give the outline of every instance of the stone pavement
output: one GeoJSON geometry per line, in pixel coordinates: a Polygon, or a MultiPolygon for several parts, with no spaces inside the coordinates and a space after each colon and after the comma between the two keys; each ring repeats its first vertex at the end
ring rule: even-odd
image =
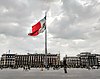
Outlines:
{"type": "Polygon", "coordinates": [[[68,73],[66,75],[63,70],[64,69],[54,70],[52,69],[48,70],[44,69],[42,72],[41,69],[32,69],[28,71],[23,71],[23,69],[6,69],[0,70],[0,79],[100,79],[100,69],[89,70],[85,69],[82,69],[78,68],[80,69],[76,68],[78,69],[74,68],[76,69],[70,68],[72,69],[68,69],[68,73]]]}

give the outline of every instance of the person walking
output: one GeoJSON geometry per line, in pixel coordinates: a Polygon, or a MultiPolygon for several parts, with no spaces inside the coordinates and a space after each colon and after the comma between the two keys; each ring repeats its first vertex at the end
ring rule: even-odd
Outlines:
{"type": "Polygon", "coordinates": [[[64,56],[63,61],[64,73],[67,73],[67,69],[66,58],[64,56]]]}

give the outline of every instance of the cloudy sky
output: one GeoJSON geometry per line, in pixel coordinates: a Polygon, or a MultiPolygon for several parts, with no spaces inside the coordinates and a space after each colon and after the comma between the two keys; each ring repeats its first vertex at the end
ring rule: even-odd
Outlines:
{"type": "Polygon", "coordinates": [[[44,17],[45,13],[45,11],[48,11],[47,16],[47,21],[48,41],[48,53],[60,53],[62,58],[66,54],[69,56],[74,56],[82,52],[88,51],[89,52],[96,53],[100,54],[100,0],[0,0],[0,55],[2,55],[4,53],[8,53],[9,49],[10,50],[12,51],[9,53],[27,54],[28,52],[31,53],[44,53],[44,33],[42,33],[35,37],[28,36],[27,34],[30,32],[31,32],[31,26],[38,22],[38,21],[44,17]]]}

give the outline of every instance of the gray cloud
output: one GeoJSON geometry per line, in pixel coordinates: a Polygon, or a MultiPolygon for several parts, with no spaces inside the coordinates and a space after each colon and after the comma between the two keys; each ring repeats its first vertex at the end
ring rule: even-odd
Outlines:
{"type": "Polygon", "coordinates": [[[15,35],[19,36],[17,35],[22,36],[20,35],[25,36],[26,30],[27,32],[26,27],[27,29],[30,25],[31,22],[31,25],[33,21],[31,20],[36,20],[33,18],[38,16],[39,19],[40,16],[41,16],[42,11],[47,9],[43,7],[45,6],[47,7],[49,6],[45,5],[47,3],[40,4],[42,3],[38,0],[37,1],[33,0],[35,1],[31,0],[30,1],[26,0],[25,1],[19,0],[15,1],[11,0],[3,0],[3,1],[1,0],[0,3],[0,11],[1,9],[0,16],[0,25],[1,25],[0,29],[1,27],[0,32],[1,34],[10,35],[17,36],[15,35]],[[17,24],[17,26],[13,25],[16,24],[17,24]],[[40,15],[39,17],[38,15],[39,15],[40,15]]]}
{"type": "MultiPolygon", "coordinates": [[[[84,7],[76,1],[66,0],[62,0],[63,3],[62,7],[63,13],[62,11],[63,15],[64,16],[60,19],[62,20],[59,20],[55,19],[54,23],[53,23],[51,28],[50,29],[50,33],[54,34],[54,37],[68,39],[83,39],[87,38],[86,39],[88,38],[87,35],[88,34],[92,35],[88,32],[92,31],[93,27],[93,26],[98,27],[100,26],[97,26],[93,25],[97,23],[96,19],[97,20],[99,18],[100,14],[99,15],[100,11],[97,11],[99,10],[95,8],[100,6],[98,5],[94,5],[84,6],[84,7]],[[55,30],[56,28],[56,32],[55,30]]],[[[94,30],[96,34],[97,34],[96,30],[94,30]]]]}
{"type": "Polygon", "coordinates": [[[44,52],[44,33],[43,33],[36,37],[31,37],[27,36],[28,32],[31,31],[31,26],[35,24],[37,22],[42,18],[43,18],[44,14],[45,11],[48,10],[47,23],[51,22],[50,23],[47,27],[48,31],[48,52],[55,53],[55,52],[58,53],[58,51],[61,51],[61,55],[63,56],[66,54],[71,55],[75,55],[83,51],[92,51],[94,50],[99,51],[100,43],[99,39],[100,39],[99,34],[100,36],[100,2],[91,0],[86,0],[83,2],[80,1],[82,0],[15,0],[0,0],[0,51],[3,52],[4,52],[10,49],[16,51],[16,52],[20,52],[20,51],[24,53],[27,51],[25,50],[30,50],[30,52],[37,50],[44,52]]]}
{"type": "Polygon", "coordinates": [[[90,0],[90,2],[86,1],[86,2],[83,6],[82,3],[79,3],[78,0],[73,1],[69,0],[62,0],[63,4],[61,7],[62,10],[61,13],[63,15],[60,19],[60,20],[57,18],[54,20],[49,28],[49,32],[52,34],[53,38],[57,40],[58,39],[62,39],[58,41],[60,42],[60,44],[59,46],[56,42],[56,44],[58,47],[59,48],[65,49],[63,51],[63,53],[66,53],[70,55],[78,54],[80,52],[84,51],[88,51],[93,52],[95,49],[97,53],[99,53],[99,49],[100,45],[99,44],[100,40],[99,42],[100,36],[99,38],[100,33],[99,29],[100,27],[100,23],[98,22],[100,17],[100,13],[99,8],[100,8],[100,4],[99,2],[90,0]],[[61,42],[62,40],[65,44],[61,44],[61,42]],[[76,41],[73,40],[78,40],[76,41]],[[82,41],[79,40],[84,40],[82,41]],[[63,47],[61,46],[63,45],[63,47]],[[64,41],[65,40],[67,41],[64,41]]]}

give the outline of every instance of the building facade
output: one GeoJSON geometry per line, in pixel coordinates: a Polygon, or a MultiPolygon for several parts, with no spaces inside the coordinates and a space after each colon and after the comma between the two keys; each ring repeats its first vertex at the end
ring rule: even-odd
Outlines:
{"type": "Polygon", "coordinates": [[[66,59],[66,63],[68,68],[76,68],[80,67],[80,62],[79,57],[67,57],[66,59]]]}
{"type": "MultiPolygon", "coordinates": [[[[16,61],[15,59],[16,63],[16,66],[21,67],[25,66],[34,67],[44,67],[45,65],[45,61],[46,59],[45,54],[30,54],[26,55],[16,55],[16,61]]],[[[56,66],[60,65],[60,54],[47,54],[47,62],[46,62],[49,67],[55,66],[58,65],[56,66]]]]}
{"type": "Polygon", "coordinates": [[[100,54],[93,54],[96,56],[97,60],[97,66],[100,67],[100,54]]]}
{"type": "Polygon", "coordinates": [[[15,65],[15,58],[16,54],[3,54],[1,58],[1,67],[14,67],[15,65]]]}
{"type": "Polygon", "coordinates": [[[34,54],[30,54],[28,53],[27,55],[23,55],[11,54],[3,54],[1,58],[1,66],[4,67],[12,67],[16,68],[23,67],[44,67],[45,65],[45,61],[47,63],[48,67],[54,67],[55,65],[55,67],[60,65],[60,54],[49,54],[51,53],[47,54],[47,58],[45,55],[46,54],[36,54],[38,53],[34,54]]]}
{"type": "Polygon", "coordinates": [[[95,66],[96,67],[100,67],[100,55],[98,54],[92,54],[89,52],[83,52],[79,54],[75,57],[68,57],[67,55],[65,56],[66,60],[67,67],[70,68],[80,68],[78,67],[85,68],[93,68],[95,66]]]}
{"type": "Polygon", "coordinates": [[[77,55],[79,57],[80,61],[80,66],[83,67],[89,67],[98,66],[99,62],[98,64],[98,59],[96,54],[92,54],[89,52],[83,52],[77,55]]]}

